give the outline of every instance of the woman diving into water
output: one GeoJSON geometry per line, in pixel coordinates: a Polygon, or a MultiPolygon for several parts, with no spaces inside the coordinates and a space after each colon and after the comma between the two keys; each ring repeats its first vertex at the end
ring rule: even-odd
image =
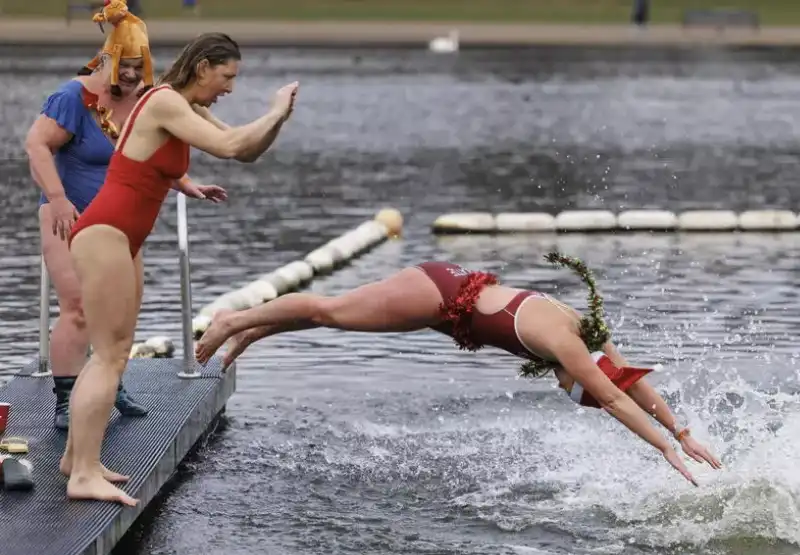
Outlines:
{"type": "Polygon", "coordinates": [[[644,378],[650,369],[628,367],[625,359],[609,340],[610,332],[602,317],[602,297],[598,294],[591,271],[579,260],[553,253],[546,256],[548,262],[572,268],[588,284],[590,313],[583,317],[572,308],[541,292],[500,286],[495,275],[466,269],[458,265],[445,262],[426,262],[402,270],[383,280],[361,286],[342,295],[329,297],[306,293],[291,293],[259,306],[242,311],[219,311],[196,346],[197,359],[203,364],[230,338],[231,342],[222,362],[226,368],[253,342],[277,334],[323,327],[352,331],[386,333],[409,332],[430,328],[452,337],[461,349],[474,351],[486,345],[497,347],[526,360],[521,369],[523,376],[541,376],[552,370],[564,390],[579,404],[603,409],[660,452],[671,465],[693,484],[697,483],[667,439],[652,426],[648,417],[648,412],[674,436],[689,457],[719,469],[721,464],[711,452],[692,438],[687,427],[680,428],[665,401],[644,378]]]}

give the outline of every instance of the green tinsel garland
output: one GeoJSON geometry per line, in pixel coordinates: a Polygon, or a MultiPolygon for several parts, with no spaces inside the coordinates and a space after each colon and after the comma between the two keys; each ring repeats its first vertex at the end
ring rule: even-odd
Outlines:
{"type": "MultiPolygon", "coordinates": [[[[593,274],[583,261],[579,259],[563,255],[557,252],[553,252],[544,256],[546,261],[558,267],[565,266],[574,271],[588,287],[589,291],[588,296],[589,313],[580,319],[580,336],[590,352],[600,351],[610,336],[610,331],[603,317],[603,299],[597,290],[593,274]]],[[[543,376],[556,367],[558,363],[542,360],[527,361],[520,367],[520,376],[525,377],[539,377],[543,376]]]]}

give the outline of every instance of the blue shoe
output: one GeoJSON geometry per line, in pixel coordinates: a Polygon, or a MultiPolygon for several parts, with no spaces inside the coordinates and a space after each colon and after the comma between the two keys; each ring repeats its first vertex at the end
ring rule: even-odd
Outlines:
{"type": "MultiPolygon", "coordinates": [[[[55,386],[53,390],[56,395],[56,404],[54,416],[54,428],[61,430],[68,430],[70,417],[69,405],[71,392],[77,379],[72,377],[68,378],[54,377],[55,386]]],[[[123,417],[143,417],[148,414],[148,410],[140,404],[126,391],[120,382],[114,405],[123,417]]]]}
{"type": "Polygon", "coordinates": [[[122,383],[120,381],[114,407],[119,411],[122,416],[129,417],[143,417],[148,414],[148,410],[136,401],[133,398],[124,388],[122,383]]]}
{"type": "Polygon", "coordinates": [[[70,395],[75,382],[77,378],[71,377],[54,377],[54,386],[53,391],[56,395],[56,403],[54,417],[54,428],[61,430],[67,430],[69,426],[69,409],[70,395]]]}

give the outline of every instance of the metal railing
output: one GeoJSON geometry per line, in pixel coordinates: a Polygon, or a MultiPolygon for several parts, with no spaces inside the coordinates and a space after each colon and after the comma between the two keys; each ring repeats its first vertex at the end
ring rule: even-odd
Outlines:
{"type": "Polygon", "coordinates": [[[43,254],[40,258],[40,307],[39,330],[39,350],[38,371],[31,375],[38,377],[46,377],[52,375],[49,369],[49,316],[50,286],[49,275],[46,266],[43,254]]]}
{"type": "Polygon", "coordinates": [[[196,360],[194,355],[192,322],[191,273],[189,251],[188,224],[186,197],[182,192],[177,194],[177,224],[181,286],[182,318],[182,336],[184,368],[178,375],[183,378],[195,378],[201,376],[196,367],[196,360]]]}
{"type": "MultiPolygon", "coordinates": [[[[177,194],[177,226],[181,285],[183,366],[178,376],[182,378],[198,378],[201,374],[197,371],[193,345],[191,282],[191,272],[189,250],[188,225],[186,198],[182,192],[177,194]]],[[[39,338],[39,352],[38,371],[31,375],[38,377],[52,376],[49,363],[50,335],[50,279],[44,259],[41,255],[39,338]]]]}

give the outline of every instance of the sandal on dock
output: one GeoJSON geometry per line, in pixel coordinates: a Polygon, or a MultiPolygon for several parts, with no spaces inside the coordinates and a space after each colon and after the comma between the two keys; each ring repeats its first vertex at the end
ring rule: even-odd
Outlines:
{"type": "Polygon", "coordinates": [[[10,437],[0,440],[0,450],[12,454],[27,454],[29,450],[28,443],[26,439],[18,437],[10,437]]]}

